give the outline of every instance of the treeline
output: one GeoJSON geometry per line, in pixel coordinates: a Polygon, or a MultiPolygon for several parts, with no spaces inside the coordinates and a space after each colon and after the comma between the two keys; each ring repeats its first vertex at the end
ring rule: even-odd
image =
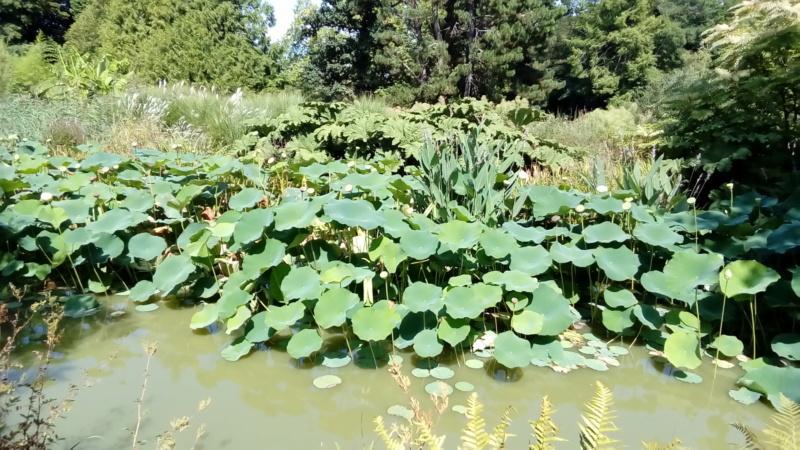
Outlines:
{"type": "Polygon", "coordinates": [[[318,6],[307,0],[298,2],[295,22],[284,40],[270,43],[266,30],[275,24],[272,7],[258,0],[81,0],[54,2],[50,0],[14,0],[0,5],[0,37],[20,55],[26,52],[25,46],[44,36],[80,54],[111,57],[129,62],[131,70],[145,82],[183,80],[232,90],[241,87],[252,90],[295,88],[318,100],[345,99],[364,94],[380,94],[400,104],[449,98],[485,96],[496,101],[521,97],[553,110],[570,111],[605,106],[611,99],[625,99],[664,74],[682,66],[687,55],[701,48],[701,32],[724,21],[733,0],[393,0],[325,0],[318,6]]]}

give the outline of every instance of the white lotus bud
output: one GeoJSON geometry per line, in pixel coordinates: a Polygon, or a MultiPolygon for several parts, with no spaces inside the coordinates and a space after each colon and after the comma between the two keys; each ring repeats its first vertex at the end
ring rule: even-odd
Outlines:
{"type": "Polygon", "coordinates": [[[344,186],[344,191],[347,192],[351,192],[353,190],[353,186],[352,184],[348,184],[344,186]]]}
{"type": "Polygon", "coordinates": [[[119,169],[119,165],[114,165],[113,168],[114,169],[116,170],[119,169]]]}
{"type": "Polygon", "coordinates": [[[629,202],[629,203],[633,201],[634,200],[633,197],[628,197],[624,199],[625,202],[629,202]]]}
{"type": "Polygon", "coordinates": [[[348,162],[347,166],[351,168],[355,166],[355,162],[353,161],[349,161],[351,162],[348,162]]]}
{"type": "Polygon", "coordinates": [[[762,198],[761,197],[757,197],[756,199],[755,197],[755,202],[759,204],[762,202],[762,198]]]}
{"type": "Polygon", "coordinates": [[[13,159],[15,161],[19,160],[20,158],[19,154],[14,154],[13,159]]]}
{"type": "Polygon", "coordinates": [[[727,183],[726,186],[729,190],[732,190],[734,186],[734,184],[732,183],[727,183]]]}
{"type": "Polygon", "coordinates": [[[578,213],[583,213],[585,210],[586,209],[584,205],[582,204],[580,204],[575,207],[575,211],[578,213]]]}
{"type": "Polygon", "coordinates": [[[137,147],[138,145],[139,144],[135,141],[131,143],[132,148],[133,147],[137,147]]]}
{"type": "Polygon", "coordinates": [[[315,189],[313,188],[308,188],[307,191],[308,194],[313,194],[315,193],[315,189]]]}
{"type": "Polygon", "coordinates": [[[529,174],[526,172],[522,170],[520,170],[517,174],[517,175],[520,179],[525,180],[529,179],[529,174]]]}
{"type": "Polygon", "coordinates": [[[367,165],[364,167],[368,170],[373,170],[374,168],[373,166],[368,164],[369,165],[367,165]]]}
{"type": "Polygon", "coordinates": [[[379,278],[386,279],[388,276],[388,272],[386,271],[381,271],[379,275],[381,277],[379,278]]]}
{"type": "Polygon", "coordinates": [[[47,192],[43,192],[40,197],[40,200],[43,202],[48,202],[52,200],[53,199],[53,195],[51,193],[47,192]]]}
{"type": "Polygon", "coordinates": [[[632,206],[632,203],[628,202],[624,202],[622,206],[622,209],[625,211],[630,210],[632,206]]]}
{"type": "Polygon", "coordinates": [[[696,201],[696,198],[692,197],[691,197],[687,199],[687,203],[690,205],[695,205],[696,201]]]}
{"type": "Polygon", "coordinates": [[[268,164],[273,164],[275,162],[275,158],[274,157],[270,157],[267,161],[268,164]]]}
{"type": "Polygon", "coordinates": [[[104,174],[108,172],[109,172],[110,168],[108,167],[102,167],[99,172],[104,174]]]}
{"type": "Polygon", "coordinates": [[[599,193],[604,193],[608,191],[608,187],[604,185],[600,185],[596,187],[596,191],[599,193]]]}
{"type": "Polygon", "coordinates": [[[171,147],[172,150],[176,150],[181,146],[178,144],[172,144],[171,147]]]}
{"type": "Polygon", "coordinates": [[[731,270],[727,268],[724,274],[725,279],[729,280],[732,279],[733,275],[731,270]]]}

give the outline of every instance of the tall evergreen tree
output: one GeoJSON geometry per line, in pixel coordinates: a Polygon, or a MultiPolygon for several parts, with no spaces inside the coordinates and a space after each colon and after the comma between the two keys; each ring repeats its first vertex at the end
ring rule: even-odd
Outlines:
{"type": "Polygon", "coordinates": [[[12,45],[32,43],[40,33],[58,42],[62,42],[65,33],[72,22],[70,0],[55,1],[51,0],[2,0],[0,4],[0,39],[12,45]]]}

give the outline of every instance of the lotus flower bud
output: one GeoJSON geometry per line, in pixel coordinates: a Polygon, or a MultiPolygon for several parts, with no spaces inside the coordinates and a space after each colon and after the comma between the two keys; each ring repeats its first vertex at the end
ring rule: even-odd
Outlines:
{"type": "Polygon", "coordinates": [[[628,202],[624,202],[622,206],[622,209],[625,211],[627,211],[631,209],[632,205],[632,203],[628,202]]]}
{"type": "Polygon", "coordinates": [[[53,199],[53,195],[51,193],[47,192],[43,192],[40,197],[40,200],[43,202],[48,202],[52,200],[53,199]]]}
{"type": "Polygon", "coordinates": [[[386,279],[388,276],[388,272],[386,271],[381,271],[379,275],[381,277],[379,278],[386,279]]]}
{"type": "Polygon", "coordinates": [[[115,165],[112,167],[116,170],[119,169],[119,165],[115,165]]]}
{"type": "Polygon", "coordinates": [[[696,201],[696,198],[692,197],[691,197],[687,199],[687,203],[690,205],[695,205],[696,201]]]}
{"type": "Polygon", "coordinates": [[[308,194],[310,195],[315,193],[315,189],[313,188],[308,188],[307,191],[308,194]]]}
{"type": "Polygon", "coordinates": [[[303,185],[300,189],[301,192],[306,192],[307,190],[308,189],[304,186],[303,185]]]}
{"type": "Polygon", "coordinates": [[[353,185],[351,184],[347,184],[346,186],[345,184],[344,191],[347,192],[351,192],[353,189],[353,185]]]}
{"type": "Polygon", "coordinates": [[[633,197],[628,197],[623,201],[628,202],[629,202],[629,203],[633,201],[634,200],[633,197]]]}
{"type": "Polygon", "coordinates": [[[529,179],[529,174],[526,172],[522,170],[520,170],[517,174],[520,179],[525,180],[529,179]]]}
{"type": "Polygon", "coordinates": [[[131,143],[131,147],[137,147],[138,145],[139,144],[135,141],[131,143]]]}
{"type": "Polygon", "coordinates": [[[108,167],[102,167],[99,172],[104,174],[108,172],[109,172],[110,168],[108,167]]]}
{"type": "Polygon", "coordinates": [[[604,185],[600,185],[596,187],[596,191],[599,193],[604,193],[608,192],[608,187],[604,185]]]}
{"type": "Polygon", "coordinates": [[[57,169],[62,173],[67,171],[69,169],[65,166],[61,166],[57,169]]]}
{"type": "Polygon", "coordinates": [[[575,211],[578,213],[583,213],[585,210],[586,209],[584,205],[582,204],[580,204],[575,207],[575,211]]]}
{"type": "Polygon", "coordinates": [[[176,143],[177,144],[172,144],[171,147],[172,150],[177,150],[180,146],[180,145],[176,143]]]}
{"type": "Polygon", "coordinates": [[[349,161],[347,165],[351,168],[355,166],[355,162],[353,161],[349,161]]]}
{"type": "Polygon", "coordinates": [[[509,186],[511,183],[511,181],[507,179],[503,181],[504,186],[509,186]]]}
{"type": "Polygon", "coordinates": [[[732,279],[733,275],[731,270],[727,268],[724,274],[725,279],[729,280],[732,279]]]}
{"type": "Polygon", "coordinates": [[[734,186],[734,184],[732,183],[727,183],[726,186],[729,190],[732,190],[734,186]]]}
{"type": "Polygon", "coordinates": [[[19,160],[20,158],[19,154],[14,154],[13,159],[15,161],[19,160]]]}
{"type": "Polygon", "coordinates": [[[281,152],[281,157],[284,158],[288,157],[287,156],[287,155],[284,151],[282,154],[281,152]]]}
{"type": "Polygon", "coordinates": [[[270,157],[267,161],[268,164],[273,164],[275,162],[275,158],[274,157],[270,157]]]}

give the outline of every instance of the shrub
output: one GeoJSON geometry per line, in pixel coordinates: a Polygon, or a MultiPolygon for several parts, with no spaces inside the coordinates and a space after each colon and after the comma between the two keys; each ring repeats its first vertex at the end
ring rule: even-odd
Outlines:
{"type": "Polygon", "coordinates": [[[14,80],[13,75],[13,57],[9,52],[4,42],[0,41],[0,97],[8,93],[14,80]]]}
{"type": "Polygon", "coordinates": [[[44,132],[45,139],[55,147],[73,147],[82,144],[86,142],[86,136],[85,132],[79,123],[72,119],[60,119],[50,124],[44,132]]]}
{"type": "Polygon", "coordinates": [[[12,91],[19,92],[31,92],[38,86],[46,81],[55,79],[55,75],[48,61],[48,49],[50,42],[44,39],[40,39],[34,44],[30,45],[24,53],[19,57],[14,59],[13,70],[13,78],[12,91]]]}

